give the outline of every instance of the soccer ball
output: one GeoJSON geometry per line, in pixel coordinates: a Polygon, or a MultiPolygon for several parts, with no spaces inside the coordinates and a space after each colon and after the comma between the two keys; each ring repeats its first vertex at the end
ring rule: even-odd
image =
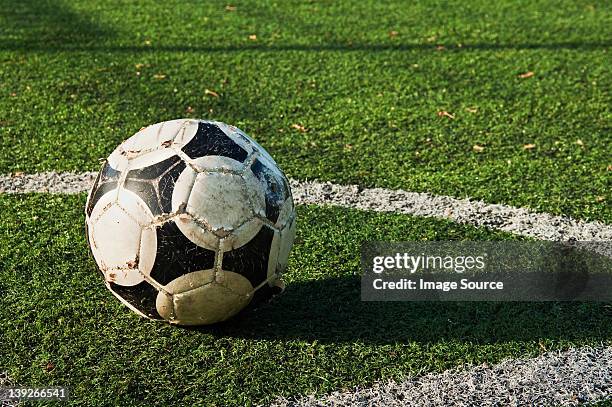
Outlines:
{"type": "Polygon", "coordinates": [[[141,316],[182,325],[199,325],[215,323],[230,318],[251,303],[265,300],[281,292],[284,286],[281,279],[295,235],[295,210],[288,180],[268,153],[251,138],[237,128],[223,123],[201,120],[184,119],[158,123],[142,129],[124,142],[108,157],[90,190],[85,208],[87,236],[91,251],[109,289],[119,300],[141,316]]]}

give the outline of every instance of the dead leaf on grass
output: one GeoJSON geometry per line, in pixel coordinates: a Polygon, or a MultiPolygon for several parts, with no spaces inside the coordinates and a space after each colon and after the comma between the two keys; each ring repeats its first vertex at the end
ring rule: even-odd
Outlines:
{"type": "Polygon", "coordinates": [[[485,147],[480,145],[474,145],[472,148],[474,152],[480,153],[484,151],[485,147]]]}
{"type": "Polygon", "coordinates": [[[213,90],[205,89],[204,93],[207,95],[217,98],[219,97],[219,94],[213,90]]]}
{"type": "Polygon", "coordinates": [[[452,114],[446,111],[438,111],[437,114],[440,117],[446,117],[450,119],[455,119],[455,116],[452,114]]]}
{"type": "Polygon", "coordinates": [[[307,129],[303,126],[299,124],[292,124],[291,127],[303,133],[307,132],[307,129]]]}

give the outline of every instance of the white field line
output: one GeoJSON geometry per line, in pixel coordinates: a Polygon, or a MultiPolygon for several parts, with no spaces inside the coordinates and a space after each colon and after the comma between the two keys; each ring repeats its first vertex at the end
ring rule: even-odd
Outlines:
{"type": "MultiPolygon", "coordinates": [[[[292,191],[296,204],[330,205],[371,211],[400,213],[408,215],[446,219],[465,224],[499,230],[543,240],[563,240],[574,239],[584,241],[612,241],[612,225],[607,225],[600,222],[587,222],[566,217],[534,212],[527,209],[498,204],[489,204],[481,201],[469,199],[460,199],[447,196],[379,188],[369,188],[363,189],[355,185],[339,185],[327,182],[305,181],[291,180],[292,191]]],[[[65,173],[45,172],[45,173],[21,175],[0,175],[0,193],[18,193],[41,192],[68,194],[83,192],[89,189],[96,175],[92,172],[78,173],[65,173]]]]}
{"type": "Polygon", "coordinates": [[[421,407],[452,406],[568,406],[612,398],[612,347],[595,348],[585,347],[561,352],[551,352],[532,359],[522,359],[506,360],[494,366],[481,365],[465,370],[453,369],[441,373],[409,378],[399,383],[394,382],[378,383],[368,388],[357,388],[352,391],[337,392],[318,398],[312,396],[293,399],[278,398],[272,406],[284,407],[345,406],[417,406],[421,407]]]}

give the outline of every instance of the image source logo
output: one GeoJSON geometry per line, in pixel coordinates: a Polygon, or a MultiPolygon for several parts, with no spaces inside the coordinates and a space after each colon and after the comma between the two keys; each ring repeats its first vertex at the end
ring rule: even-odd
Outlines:
{"type": "Polygon", "coordinates": [[[612,242],[563,242],[453,241],[433,242],[408,242],[398,243],[370,242],[362,245],[361,259],[362,265],[362,301],[565,301],[569,300],[592,301],[612,301],[612,242]]]}

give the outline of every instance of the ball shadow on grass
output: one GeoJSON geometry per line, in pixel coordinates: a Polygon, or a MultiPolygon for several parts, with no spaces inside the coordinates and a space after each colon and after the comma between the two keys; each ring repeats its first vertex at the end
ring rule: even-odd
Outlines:
{"type": "Polygon", "coordinates": [[[323,280],[300,282],[289,284],[284,294],[254,309],[248,309],[229,321],[214,326],[190,328],[215,335],[255,339],[298,339],[331,343],[360,341],[370,343],[388,344],[400,342],[437,342],[441,340],[458,340],[484,344],[517,341],[542,340],[606,340],[612,336],[611,314],[604,303],[554,302],[361,302],[359,277],[345,277],[323,280]]]}

